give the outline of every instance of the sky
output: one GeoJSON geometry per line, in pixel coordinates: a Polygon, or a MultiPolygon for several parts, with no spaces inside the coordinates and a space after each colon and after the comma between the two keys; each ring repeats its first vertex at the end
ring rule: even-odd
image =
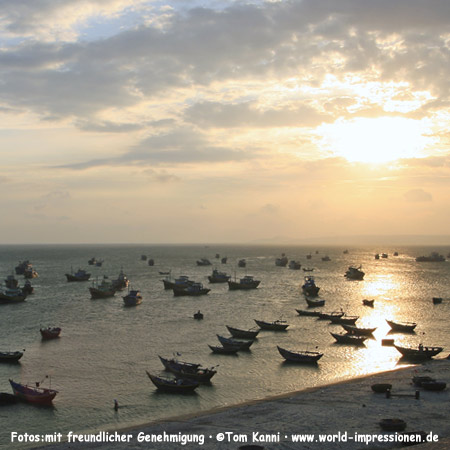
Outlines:
{"type": "Polygon", "coordinates": [[[446,0],[300,0],[296,1],[64,0],[0,0],[0,243],[243,243],[261,240],[316,240],[323,236],[384,235],[447,235],[450,218],[450,2],[446,0]]]}

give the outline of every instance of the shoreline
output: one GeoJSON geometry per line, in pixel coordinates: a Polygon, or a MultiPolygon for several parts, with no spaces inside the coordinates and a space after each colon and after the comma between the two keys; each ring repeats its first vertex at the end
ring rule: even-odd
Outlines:
{"type": "MultiPolygon", "coordinates": [[[[82,436],[97,435],[102,432],[133,436],[130,442],[64,442],[32,448],[54,450],[108,448],[119,450],[149,448],[147,443],[137,441],[138,434],[153,436],[170,435],[179,436],[204,436],[204,444],[195,443],[153,442],[150,448],[161,449],[183,448],[234,449],[239,447],[234,441],[226,442],[226,433],[231,433],[228,438],[247,437],[247,444],[255,443],[252,436],[254,432],[274,436],[278,434],[280,441],[275,443],[258,443],[266,449],[299,449],[299,444],[291,441],[292,434],[336,435],[346,433],[354,435],[368,434],[379,435],[384,433],[378,425],[380,418],[399,417],[407,422],[407,431],[424,431],[438,436],[441,442],[450,435],[450,426],[446,417],[450,411],[448,390],[437,392],[420,390],[420,399],[414,398],[417,387],[411,385],[412,376],[426,374],[446,382],[450,369],[450,360],[440,358],[418,365],[412,365],[305,389],[232,405],[219,407],[116,429],[87,433],[82,436]],[[374,394],[370,386],[376,382],[392,383],[392,397],[388,399],[385,394],[374,394]],[[217,436],[225,433],[225,441],[217,441],[217,436]],[[445,408],[439,408],[440,402],[445,402],[445,408]],[[436,414],[436,406],[444,415],[436,414]],[[428,425],[421,423],[426,417],[428,425]]],[[[394,447],[380,443],[373,447],[354,442],[311,443],[306,448],[328,449],[341,448],[389,448],[394,447]]]]}

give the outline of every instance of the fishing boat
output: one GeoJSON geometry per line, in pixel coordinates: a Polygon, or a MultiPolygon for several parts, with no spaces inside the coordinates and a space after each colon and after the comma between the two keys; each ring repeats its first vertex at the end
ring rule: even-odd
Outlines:
{"type": "Polygon", "coordinates": [[[61,332],[61,328],[59,327],[49,327],[45,328],[41,328],[40,331],[43,340],[48,340],[55,339],[59,337],[61,332]]]}
{"type": "Polygon", "coordinates": [[[239,340],[230,338],[222,337],[224,336],[217,335],[217,337],[219,341],[224,347],[228,347],[237,348],[240,350],[248,350],[251,346],[253,344],[254,340],[239,340]]]}
{"type": "Polygon", "coordinates": [[[22,293],[26,295],[30,295],[34,293],[34,289],[29,280],[27,280],[22,288],[22,293]]]}
{"type": "Polygon", "coordinates": [[[125,306],[134,306],[139,305],[142,301],[142,295],[140,291],[136,289],[130,289],[127,295],[122,297],[124,302],[125,306]]]}
{"type": "Polygon", "coordinates": [[[14,274],[10,274],[12,275],[8,275],[4,281],[5,288],[14,289],[18,287],[18,281],[14,276],[14,274]]]}
{"type": "Polygon", "coordinates": [[[353,280],[363,280],[365,273],[361,270],[361,266],[358,267],[350,266],[346,272],[344,276],[348,279],[353,280]]]}
{"type": "Polygon", "coordinates": [[[193,318],[197,320],[202,320],[204,317],[203,312],[202,314],[200,310],[195,313],[194,312],[193,318]]]}
{"type": "Polygon", "coordinates": [[[224,272],[222,272],[216,269],[213,269],[212,274],[208,276],[208,279],[210,283],[225,283],[232,277],[224,272]]]}
{"type": "Polygon", "coordinates": [[[438,347],[424,346],[420,343],[418,347],[405,347],[393,344],[394,346],[402,355],[406,359],[413,360],[417,361],[430,359],[440,353],[443,349],[443,347],[438,347]]]}
{"type": "Polygon", "coordinates": [[[15,362],[19,361],[22,357],[24,353],[25,350],[21,351],[14,351],[0,352],[0,362],[15,362]]]}
{"type": "Polygon", "coordinates": [[[323,353],[311,351],[292,351],[276,346],[280,354],[286,361],[298,363],[316,363],[323,355],[323,353]]]}
{"type": "Polygon", "coordinates": [[[319,313],[318,318],[321,320],[331,320],[334,318],[341,317],[345,314],[344,313],[343,311],[332,311],[334,312],[323,313],[319,313]]]}
{"type": "Polygon", "coordinates": [[[298,315],[303,316],[309,316],[320,317],[318,316],[322,313],[320,311],[308,310],[302,310],[296,309],[298,315]]]}
{"type": "Polygon", "coordinates": [[[365,340],[369,337],[365,336],[361,336],[357,335],[347,334],[329,333],[333,336],[337,343],[347,344],[358,345],[363,345],[365,340]]]}
{"type": "Polygon", "coordinates": [[[240,259],[238,262],[238,267],[246,267],[246,259],[240,259]]]}
{"type": "Polygon", "coordinates": [[[17,287],[15,288],[7,288],[7,287],[0,291],[0,303],[16,303],[21,302],[25,300],[27,296],[27,294],[23,292],[23,290],[17,287]]]}
{"type": "Polygon", "coordinates": [[[115,290],[116,288],[116,291],[121,290],[122,290],[128,287],[130,282],[129,281],[126,275],[124,274],[123,269],[121,269],[117,278],[118,279],[112,280],[112,285],[115,290]]]}
{"type": "Polygon", "coordinates": [[[324,306],[325,304],[325,300],[323,299],[313,299],[306,297],[305,299],[308,305],[308,307],[317,307],[324,306]]]}
{"type": "Polygon", "coordinates": [[[195,282],[185,287],[179,287],[177,286],[173,287],[173,290],[174,296],[198,296],[205,295],[209,293],[211,289],[207,288],[204,287],[202,283],[199,283],[195,282]]]}
{"type": "Polygon", "coordinates": [[[193,379],[202,382],[209,382],[213,376],[217,373],[215,367],[207,368],[202,367],[201,364],[185,362],[174,358],[169,359],[158,356],[161,362],[166,370],[174,374],[178,377],[183,378],[193,379]]]}
{"type": "Polygon", "coordinates": [[[93,286],[88,289],[93,299],[105,298],[111,297],[115,295],[116,290],[113,286],[113,283],[109,280],[107,276],[104,276],[101,283],[98,283],[98,281],[93,282],[93,286]]]}
{"type": "Polygon", "coordinates": [[[170,275],[165,278],[166,279],[160,280],[162,281],[164,285],[164,289],[167,290],[173,289],[175,287],[183,288],[188,286],[194,282],[190,280],[189,281],[189,277],[185,275],[181,275],[177,278],[176,279],[172,279],[170,275]]]}
{"type": "Polygon", "coordinates": [[[9,379],[14,395],[15,395],[22,400],[31,403],[48,405],[51,404],[56,395],[57,395],[58,391],[50,388],[46,388],[40,387],[40,383],[36,381],[35,386],[32,386],[15,382],[11,379],[9,379]]]}
{"type": "Polygon", "coordinates": [[[201,258],[200,260],[197,260],[197,266],[207,266],[211,265],[211,263],[209,259],[205,258],[201,258]]]}
{"type": "Polygon", "coordinates": [[[334,324],[341,324],[354,325],[359,318],[359,316],[347,316],[345,313],[344,315],[339,317],[339,316],[330,317],[330,322],[334,324]]]}
{"type": "Polygon", "coordinates": [[[287,324],[287,322],[283,320],[277,320],[272,322],[268,322],[254,319],[255,323],[262,329],[264,330],[279,331],[284,331],[288,328],[289,324],[287,324]]]}
{"type": "Polygon", "coordinates": [[[244,290],[255,289],[259,286],[260,282],[260,280],[255,280],[253,276],[247,275],[246,275],[238,281],[234,280],[235,281],[229,280],[228,281],[229,290],[244,290]]]}
{"type": "Polygon", "coordinates": [[[321,258],[321,260],[325,262],[331,261],[331,258],[327,255],[321,258]]]}
{"type": "Polygon", "coordinates": [[[374,305],[374,299],[363,299],[362,303],[364,303],[362,304],[366,306],[373,307],[374,305]]]}
{"type": "Polygon", "coordinates": [[[307,267],[302,269],[304,272],[310,272],[314,271],[314,268],[310,268],[307,267]]]}
{"type": "Polygon", "coordinates": [[[299,261],[291,260],[288,265],[289,269],[294,270],[300,270],[301,266],[301,263],[297,262],[299,261]]]}
{"type": "Polygon", "coordinates": [[[371,336],[373,333],[377,328],[363,328],[348,324],[341,324],[341,325],[347,333],[357,335],[367,336],[371,336]]]}
{"type": "Polygon", "coordinates": [[[416,258],[416,262],[442,262],[446,261],[446,258],[442,255],[437,252],[432,252],[430,255],[426,256],[419,256],[416,258]]]}
{"type": "Polygon", "coordinates": [[[240,349],[240,347],[238,346],[234,347],[230,346],[226,347],[222,346],[213,346],[208,344],[208,346],[211,350],[213,353],[222,354],[231,354],[235,355],[240,349]]]}
{"type": "Polygon", "coordinates": [[[26,261],[19,261],[19,263],[15,268],[15,273],[18,275],[23,275],[27,269],[28,269],[33,266],[32,265],[29,260],[24,260],[26,261]]]}
{"type": "Polygon", "coordinates": [[[442,303],[442,299],[443,301],[442,297],[434,297],[432,298],[433,304],[438,304],[442,303]]]}
{"type": "Polygon", "coordinates": [[[276,258],[275,263],[276,266],[282,267],[286,267],[287,263],[288,263],[288,259],[284,253],[283,253],[281,257],[282,258],[276,258]]]}
{"type": "Polygon", "coordinates": [[[236,338],[245,339],[255,339],[259,333],[261,329],[253,330],[255,329],[244,330],[236,328],[226,325],[227,328],[231,335],[236,338]]]}
{"type": "Polygon", "coordinates": [[[155,386],[160,390],[165,392],[174,393],[191,393],[199,386],[199,382],[191,379],[179,378],[171,379],[173,378],[165,378],[154,375],[146,371],[147,375],[155,386]]]}
{"type": "Polygon", "coordinates": [[[92,274],[88,273],[83,269],[79,268],[77,272],[73,273],[73,272],[65,274],[66,277],[68,282],[75,282],[88,281],[91,275],[92,274]]]}
{"type": "Polygon", "coordinates": [[[92,258],[88,260],[88,265],[96,265],[97,261],[95,257],[92,257],[92,258]]]}
{"type": "Polygon", "coordinates": [[[314,276],[310,275],[304,277],[304,283],[302,286],[302,290],[305,295],[312,296],[312,297],[317,296],[320,289],[315,283],[315,281],[314,276]]]}
{"type": "Polygon", "coordinates": [[[227,262],[227,257],[222,257],[221,259],[221,263],[224,264],[228,263],[227,262]]]}
{"type": "Polygon", "coordinates": [[[386,320],[386,321],[393,331],[404,332],[413,332],[417,325],[416,323],[412,322],[395,322],[391,320],[386,320]]]}
{"type": "Polygon", "coordinates": [[[26,279],[30,279],[37,278],[38,276],[38,272],[34,269],[31,267],[29,268],[27,268],[24,272],[24,274],[23,274],[26,279]]]}

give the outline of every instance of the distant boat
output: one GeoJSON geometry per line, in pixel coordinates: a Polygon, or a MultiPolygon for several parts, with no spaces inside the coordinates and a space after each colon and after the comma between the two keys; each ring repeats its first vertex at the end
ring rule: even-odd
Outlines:
{"type": "Polygon", "coordinates": [[[444,300],[440,297],[434,297],[432,298],[433,304],[438,304],[442,303],[442,300],[444,300]]]}
{"type": "Polygon", "coordinates": [[[343,254],[348,254],[349,252],[347,249],[343,251],[343,254]]]}
{"type": "Polygon", "coordinates": [[[50,327],[46,328],[41,328],[40,331],[43,340],[48,340],[55,339],[59,337],[61,332],[61,328],[59,327],[50,327]]]}
{"type": "Polygon", "coordinates": [[[104,276],[101,283],[95,282],[93,284],[89,289],[90,295],[91,293],[91,298],[95,299],[102,298],[106,298],[111,297],[115,295],[116,290],[113,286],[113,282],[109,280],[107,276],[104,276]]]}
{"type": "Polygon", "coordinates": [[[300,270],[301,266],[301,265],[298,261],[292,260],[291,260],[288,265],[289,269],[294,270],[300,270]]]}
{"type": "Polygon", "coordinates": [[[227,328],[231,335],[236,338],[241,339],[255,339],[259,333],[260,329],[255,330],[253,329],[244,330],[236,328],[226,325],[227,328]]]}
{"type": "Polygon", "coordinates": [[[433,252],[428,256],[420,256],[416,258],[416,262],[442,262],[446,261],[446,258],[442,255],[437,252],[433,252]]]}
{"type": "Polygon", "coordinates": [[[136,289],[131,289],[126,296],[123,296],[123,299],[125,306],[134,306],[139,305],[142,301],[142,296],[140,291],[136,289]]]}
{"type": "Polygon", "coordinates": [[[68,274],[65,274],[66,277],[68,282],[75,282],[88,281],[91,275],[92,274],[88,273],[83,269],[79,268],[77,272],[68,274]]]}
{"type": "Polygon", "coordinates": [[[304,277],[304,283],[302,286],[302,290],[305,295],[312,296],[317,296],[320,289],[315,283],[315,278],[311,275],[304,277]]]}
{"type": "Polygon", "coordinates": [[[393,344],[394,346],[402,355],[405,359],[416,360],[425,360],[430,359],[440,353],[444,349],[441,347],[436,347],[424,346],[421,344],[417,347],[405,347],[393,344]]]}
{"type": "Polygon", "coordinates": [[[202,314],[200,310],[198,312],[194,313],[193,318],[197,320],[202,320],[204,317],[203,312],[202,314]]]}
{"type": "Polygon", "coordinates": [[[386,321],[393,331],[406,332],[413,332],[417,325],[416,323],[412,322],[395,322],[391,320],[386,320],[386,321]]]}
{"type": "Polygon", "coordinates": [[[30,281],[28,280],[27,280],[22,288],[22,292],[27,295],[29,295],[33,294],[34,290],[33,286],[32,286],[30,281]]]}
{"type": "Polygon", "coordinates": [[[312,254],[310,253],[305,257],[308,259],[312,259],[312,254]]]}
{"type": "Polygon", "coordinates": [[[379,258],[380,260],[380,256],[377,252],[377,254],[375,254],[374,258],[378,260],[379,258]]]}
{"type": "Polygon", "coordinates": [[[287,263],[288,263],[288,259],[284,253],[283,253],[281,257],[282,258],[276,258],[275,263],[276,266],[282,267],[286,267],[287,263]]]}
{"type": "Polygon", "coordinates": [[[365,336],[361,336],[357,335],[347,334],[329,333],[336,339],[337,343],[347,344],[358,345],[363,345],[365,340],[369,337],[365,336]]]}
{"type": "Polygon", "coordinates": [[[27,269],[31,268],[32,266],[32,265],[29,260],[24,260],[26,261],[19,261],[19,263],[15,268],[15,273],[18,275],[23,275],[27,269]]]}
{"type": "Polygon", "coordinates": [[[314,271],[314,268],[303,268],[302,270],[305,272],[310,272],[314,271]]]}
{"type": "Polygon", "coordinates": [[[337,317],[341,317],[345,314],[344,313],[343,311],[335,311],[331,312],[325,313],[320,312],[318,318],[322,320],[330,320],[337,317]]]}
{"type": "Polygon", "coordinates": [[[298,363],[316,363],[324,354],[319,352],[303,351],[292,351],[276,346],[280,354],[286,361],[298,363]]]}
{"type": "Polygon", "coordinates": [[[222,257],[221,259],[221,263],[224,264],[228,263],[227,262],[227,257],[222,257]]]}
{"type": "Polygon", "coordinates": [[[92,258],[88,260],[88,265],[96,265],[97,261],[95,257],[92,257],[92,258]]]}
{"type": "Polygon", "coordinates": [[[143,254],[142,253],[141,258],[142,261],[146,261],[147,259],[147,255],[143,254]]]}
{"type": "Polygon", "coordinates": [[[211,265],[211,263],[209,259],[205,258],[202,258],[196,262],[198,266],[207,266],[211,265]]]}
{"type": "Polygon", "coordinates": [[[387,257],[388,259],[388,254],[387,253],[383,253],[382,252],[381,257],[386,259],[387,257]]]}
{"type": "Polygon", "coordinates": [[[21,302],[25,300],[27,296],[27,294],[23,292],[23,290],[19,288],[4,288],[0,293],[0,303],[16,303],[21,302]]]}
{"type": "Polygon", "coordinates": [[[128,287],[129,283],[129,281],[126,275],[124,273],[122,268],[119,273],[118,278],[114,280],[112,280],[112,285],[114,289],[118,290],[122,290],[128,287]]]}
{"type": "Polygon", "coordinates": [[[154,266],[155,260],[154,262],[154,258],[153,260],[152,258],[148,260],[148,265],[150,266],[154,266]]]}
{"type": "Polygon", "coordinates": [[[323,299],[313,299],[306,297],[305,299],[309,307],[317,307],[324,306],[325,304],[325,300],[323,299]]]}
{"type": "Polygon", "coordinates": [[[172,379],[160,377],[153,375],[146,371],[147,375],[155,386],[160,390],[165,392],[174,393],[191,393],[199,386],[199,382],[194,380],[187,379],[181,378],[172,379]]]}
{"type": "Polygon", "coordinates": [[[216,270],[218,269],[213,269],[212,274],[208,276],[208,279],[210,283],[226,283],[231,277],[231,276],[226,274],[226,273],[216,270]]]}
{"type": "Polygon", "coordinates": [[[358,316],[348,316],[344,314],[343,316],[337,317],[338,316],[332,317],[330,319],[331,323],[337,324],[341,324],[354,325],[358,319],[360,317],[358,316]]]}
{"type": "Polygon", "coordinates": [[[169,358],[164,358],[158,355],[161,362],[166,370],[173,373],[178,377],[183,378],[193,379],[202,382],[208,382],[217,372],[214,367],[208,368],[202,367],[201,364],[185,362],[186,361],[180,361],[175,358],[167,359],[169,358]]]}
{"type": "Polygon", "coordinates": [[[14,289],[18,287],[19,282],[14,276],[14,274],[10,274],[12,275],[8,275],[6,279],[4,281],[5,287],[10,289],[14,289]]]}
{"type": "Polygon", "coordinates": [[[219,341],[224,347],[228,347],[237,348],[240,350],[248,350],[251,346],[253,344],[254,340],[239,340],[231,338],[227,338],[219,335],[217,335],[217,337],[219,341]]]}
{"type": "Polygon", "coordinates": [[[44,388],[40,387],[40,383],[36,383],[36,386],[31,386],[22,384],[15,382],[11,379],[9,379],[14,395],[23,400],[30,403],[43,404],[47,405],[51,404],[58,392],[54,389],[44,388]]]}
{"type": "Polygon", "coordinates": [[[307,316],[320,317],[318,316],[322,313],[320,311],[308,310],[304,310],[296,309],[298,315],[303,316],[307,316]]]}
{"type": "Polygon", "coordinates": [[[38,272],[31,267],[25,270],[23,274],[26,279],[30,279],[37,278],[38,276],[38,272]]]}
{"type": "Polygon", "coordinates": [[[209,293],[211,289],[207,288],[206,288],[200,283],[195,282],[185,287],[174,286],[173,289],[174,296],[198,296],[205,295],[209,293]]]}
{"type": "Polygon", "coordinates": [[[362,304],[366,306],[373,307],[374,305],[374,299],[363,299],[362,303],[364,303],[362,304]]]}
{"type": "Polygon", "coordinates": [[[213,346],[208,344],[208,346],[212,351],[213,353],[222,354],[236,354],[240,349],[240,347],[238,346],[234,347],[230,346],[226,347],[222,346],[213,346]]]}
{"type": "Polygon", "coordinates": [[[347,333],[356,335],[371,336],[373,333],[377,328],[361,328],[353,325],[342,323],[341,325],[347,333]]]}
{"type": "Polygon", "coordinates": [[[244,259],[240,259],[238,262],[238,267],[246,267],[246,260],[244,259]]]}
{"type": "Polygon", "coordinates": [[[365,273],[361,270],[361,266],[358,267],[350,266],[346,272],[344,276],[348,279],[355,280],[362,280],[364,277],[365,273]]]}
{"type": "Polygon", "coordinates": [[[323,261],[328,262],[326,261],[331,261],[331,258],[327,255],[321,258],[322,260],[323,261]]]}
{"type": "Polygon", "coordinates": [[[19,361],[22,357],[24,353],[25,350],[21,351],[14,351],[0,352],[0,362],[15,362],[19,361]]]}
{"type": "Polygon", "coordinates": [[[169,274],[165,279],[161,280],[163,283],[166,290],[172,289],[175,287],[183,288],[188,286],[195,282],[190,280],[189,281],[189,277],[184,275],[180,275],[177,279],[172,279],[169,274]]]}
{"type": "Polygon", "coordinates": [[[277,320],[272,322],[268,322],[254,319],[255,323],[262,329],[264,330],[279,331],[285,331],[289,326],[289,325],[286,321],[282,320],[277,320]]]}
{"type": "Polygon", "coordinates": [[[234,280],[235,281],[229,280],[228,282],[229,290],[244,290],[255,289],[259,286],[260,282],[260,280],[255,280],[253,276],[247,275],[246,275],[238,281],[234,280]]]}

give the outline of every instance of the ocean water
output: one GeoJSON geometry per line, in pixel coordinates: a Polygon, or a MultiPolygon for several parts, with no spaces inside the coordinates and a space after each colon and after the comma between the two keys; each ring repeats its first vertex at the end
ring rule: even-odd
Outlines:
{"type": "MultiPolygon", "coordinates": [[[[406,345],[439,345],[444,347],[443,356],[447,356],[450,346],[448,327],[450,316],[450,262],[432,263],[417,263],[414,257],[436,251],[448,255],[449,247],[348,248],[348,255],[342,247],[236,246],[63,245],[57,246],[0,246],[0,280],[12,273],[19,260],[30,260],[40,277],[31,280],[36,292],[20,304],[0,304],[0,351],[27,350],[18,364],[0,364],[0,392],[12,392],[8,380],[33,383],[48,378],[43,385],[59,390],[53,408],[19,404],[0,407],[0,448],[25,448],[27,444],[11,444],[11,432],[38,434],[113,430],[165,418],[231,405],[399,367],[404,364],[395,348],[381,346],[381,339],[388,337],[406,345]],[[303,267],[313,267],[321,298],[327,301],[322,311],[344,310],[348,315],[359,315],[358,326],[377,327],[373,337],[362,348],[336,344],[329,331],[341,331],[341,327],[315,318],[298,316],[296,309],[306,309],[306,303],[300,289],[305,272],[275,266],[275,259],[282,254],[301,262],[303,267]],[[176,352],[181,353],[180,359],[218,368],[211,385],[200,386],[194,395],[182,396],[158,393],[145,372],[164,374],[158,355],[170,357],[176,352]],[[90,269],[92,280],[107,275],[114,280],[122,267],[133,287],[141,290],[144,302],[136,307],[124,307],[120,292],[108,299],[91,299],[88,289],[92,282],[68,283],[64,274],[79,268],[90,269]],[[226,325],[247,329],[255,326],[254,319],[272,321],[281,318],[290,324],[286,332],[261,331],[250,351],[231,356],[212,354],[207,344],[218,345],[216,334],[228,336],[226,325]],[[172,291],[164,290],[160,271],[170,271],[173,276],[187,275],[212,289],[206,297],[174,297],[172,291]],[[262,281],[258,289],[249,291],[229,291],[226,284],[209,284],[207,278],[214,266],[239,278],[247,273],[262,281]],[[293,350],[319,350],[325,354],[316,367],[285,364],[276,349],[277,345],[293,350]],[[416,332],[411,334],[391,333],[385,319],[418,322],[416,332]],[[38,328],[43,326],[60,326],[62,331],[60,339],[42,342],[38,328]],[[347,281],[343,275],[350,265],[361,265],[366,274],[363,281],[347,281]],[[195,262],[203,256],[211,260],[213,266],[199,267],[195,262]],[[91,257],[104,260],[102,267],[87,266],[91,257]],[[195,321],[192,316],[198,309],[204,313],[204,321],[195,321]],[[155,260],[154,267],[141,260],[142,253],[155,260]],[[362,305],[362,299],[375,299],[374,308],[362,305]],[[376,260],[374,253],[388,252],[389,258],[376,260]],[[246,257],[247,268],[238,268],[236,261],[246,257]],[[226,265],[215,258],[216,253],[229,258],[226,265]],[[434,306],[432,297],[443,297],[443,303],[434,306]],[[121,409],[114,411],[114,398],[118,400],[121,409]],[[326,254],[332,261],[321,261],[326,254]]],[[[16,275],[22,286],[23,276],[16,275]]]]}

